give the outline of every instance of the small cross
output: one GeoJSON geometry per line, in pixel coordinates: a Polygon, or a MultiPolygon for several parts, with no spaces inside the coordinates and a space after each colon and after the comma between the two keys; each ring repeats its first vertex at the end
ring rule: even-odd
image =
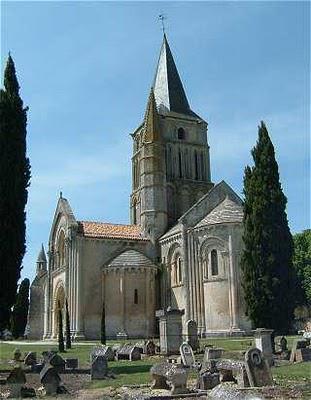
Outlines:
{"type": "Polygon", "coordinates": [[[165,35],[165,27],[164,20],[165,20],[168,18],[164,15],[166,14],[160,14],[158,18],[161,22],[163,32],[165,35]]]}

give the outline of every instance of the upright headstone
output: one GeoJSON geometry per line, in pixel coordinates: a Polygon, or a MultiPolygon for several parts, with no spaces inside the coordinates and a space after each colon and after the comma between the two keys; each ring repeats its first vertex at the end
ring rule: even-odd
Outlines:
{"type": "Polygon", "coordinates": [[[159,319],[160,341],[160,350],[161,354],[165,355],[178,354],[180,346],[182,343],[182,315],[184,314],[184,310],[174,309],[168,306],[167,310],[160,310],[156,311],[156,315],[159,319]]]}
{"type": "Polygon", "coordinates": [[[264,357],[268,362],[270,367],[271,366],[273,365],[273,355],[272,344],[272,340],[271,336],[273,332],[273,330],[266,329],[262,328],[259,328],[254,331],[254,333],[255,347],[261,351],[264,357]]]}
{"type": "Polygon", "coordinates": [[[107,346],[101,345],[93,347],[90,353],[90,363],[93,364],[91,363],[95,360],[97,356],[102,355],[100,356],[105,356],[105,347],[107,346]]]}
{"type": "Polygon", "coordinates": [[[155,355],[156,347],[155,343],[151,340],[149,340],[145,342],[144,347],[144,354],[145,354],[149,356],[155,355]]]}
{"type": "Polygon", "coordinates": [[[247,374],[250,385],[254,387],[269,386],[273,384],[272,375],[267,361],[264,357],[261,351],[257,348],[251,348],[246,352],[245,357],[245,361],[247,374]]]}
{"type": "MultiPolygon", "coordinates": [[[[290,362],[301,361],[302,361],[303,356],[301,351],[299,353],[298,350],[308,350],[310,349],[307,349],[308,341],[305,339],[297,339],[293,341],[290,358],[290,362]],[[298,354],[298,358],[297,356],[298,354]]],[[[307,351],[306,354],[308,353],[307,351]]]]}
{"type": "Polygon", "coordinates": [[[64,359],[58,354],[53,354],[49,361],[49,362],[56,370],[59,373],[63,373],[65,370],[65,364],[66,364],[64,359]]]}
{"type": "Polygon", "coordinates": [[[32,366],[36,364],[37,362],[37,353],[35,352],[28,352],[26,356],[25,355],[24,364],[28,366],[32,366]]]}
{"type": "Polygon", "coordinates": [[[21,390],[23,386],[26,382],[26,377],[24,372],[21,367],[15,367],[10,373],[7,379],[7,383],[9,387],[10,391],[10,393],[9,397],[14,398],[20,398],[21,396],[21,390]]]}
{"type": "Polygon", "coordinates": [[[196,321],[192,320],[188,320],[186,323],[186,340],[191,347],[193,351],[195,351],[199,348],[198,331],[197,325],[196,321]]]}
{"type": "Polygon", "coordinates": [[[223,351],[223,349],[221,348],[205,347],[204,355],[203,360],[203,364],[207,363],[210,360],[218,359],[221,358],[223,351]]]}
{"type": "Polygon", "coordinates": [[[180,347],[180,352],[183,365],[187,367],[194,367],[195,365],[195,360],[192,348],[191,347],[188,343],[184,342],[180,347]]]}
{"type": "Polygon", "coordinates": [[[40,380],[45,389],[47,395],[51,395],[56,394],[60,385],[61,381],[61,379],[57,371],[54,367],[47,363],[43,368],[40,373],[40,380]]]}
{"type": "Polygon", "coordinates": [[[108,366],[107,359],[102,355],[98,355],[93,361],[91,365],[91,378],[92,380],[97,379],[99,380],[104,379],[106,378],[108,370],[108,366]]]}

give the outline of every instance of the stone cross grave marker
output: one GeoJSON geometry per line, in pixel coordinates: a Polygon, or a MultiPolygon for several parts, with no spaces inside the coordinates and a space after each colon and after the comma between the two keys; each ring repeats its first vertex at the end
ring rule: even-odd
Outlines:
{"type": "Polygon", "coordinates": [[[199,347],[198,332],[197,325],[196,321],[192,320],[188,320],[186,323],[186,340],[193,350],[194,351],[196,351],[199,347]]]}
{"type": "Polygon", "coordinates": [[[43,368],[40,373],[40,380],[45,389],[47,395],[51,395],[56,394],[60,385],[61,379],[57,371],[54,367],[49,364],[46,364],[43,368]]]}
{"type": "Polygon", "coordinates": [[[6,381],[10,389],[10,393],[9,397],[17,398],[21,397],[21,391],[22,387],[26,382],[26,376],[24,372],[21,367],[15,367],[10,373],[6,381]]]}
{"type": "Polygon", "coordinates": [[[181,344],[180,348],[180,352],[182,360],[183,365],[187,367],[193,367],[195,363],[195,360],[192,348],[191,347],[188,343],[185,342],[181,344]]]}
{"type": "Polygon", "coordinates": [[[261,351],[257,348],[251,348],[246,352],[245,357],[246,369],[248,378],[250,385],[254,387],[269,386],[273,384],[272,376],[271,373],[270,368],[267,361],[264,357],[261,351]]]}
{"type": "Polygon", "coordinates": [[[106,357],[102,355],[98,355],[93,361],[91,365],[91,380],[98,379],[98,380],[105,379],[107,375],[108,371],[108,365],[106,357]]]}

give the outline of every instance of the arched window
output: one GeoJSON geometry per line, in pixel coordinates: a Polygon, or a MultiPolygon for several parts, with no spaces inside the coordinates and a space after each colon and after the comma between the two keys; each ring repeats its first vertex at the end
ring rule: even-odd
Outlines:
{"type": "Polygon", "coordinates": [[[177,284],[181,284],[182,282],[182,262],[181,257],[178,257],[177,262],[177,284]]]}
{"type": "Polygon", "coordinates": [[[58,240],[58,261],[59,259],[58,267],[61,267],[65,265],[65,236],[63,231],[61,231],[58,240]]]}
{"type": "Polygon", "coordinates": [[[208,265],[207,258],[204,258],[202,263],[203,269],[203,275],[204,279],[208,279],[208,265]]]}
{"type": "Polygon", "coordinates": [[[134,304],[138,304],[138,291],[136,288],[134,291],[134,304]]]}
{"type": "Polygon", "coordinates": [[[183,128],[181,127],[180,127],[177,132],[178,139],[180,140],[184,140],[185,138],[185,132],[183,128]]]}
{"type": "Polygon", "coordinates": [[[213,249],[211,252],[211,273],[213,276],[218,275],[218,257],[217,250],[213,249]]]}

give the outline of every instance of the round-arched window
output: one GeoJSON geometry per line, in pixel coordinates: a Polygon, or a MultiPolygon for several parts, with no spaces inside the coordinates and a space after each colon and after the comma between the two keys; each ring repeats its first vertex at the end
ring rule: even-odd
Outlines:
{"type": "Polygon", "coordinates": [[[179,129],[178,127],[177,136],[179,140],[184,140],[185,138],[185,131],[181,126],[179,129]]]}
{"type": "Polygon", "coordinates": [[[218,257],[217,250],[213,249],[211,252],[211,273],[213,276],[218,275],[218,257]]]}

